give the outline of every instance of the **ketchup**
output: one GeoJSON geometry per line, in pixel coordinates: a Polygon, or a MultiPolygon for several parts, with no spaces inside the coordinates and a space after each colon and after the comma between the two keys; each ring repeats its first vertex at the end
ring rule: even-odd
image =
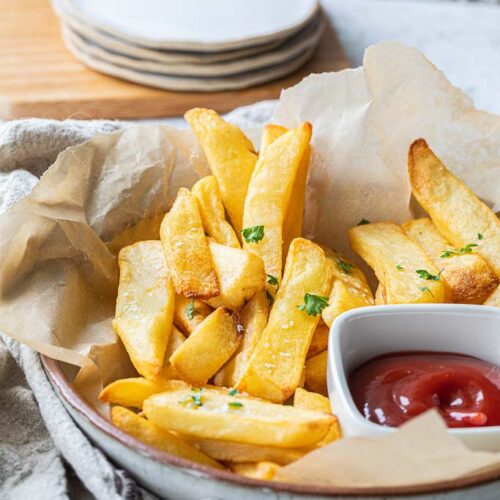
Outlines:
{"type": "Polygon", "coordinates": [[[373,422],[386,426],[397,427],[415,416],[433,408],[437,409],[449,427],[475,427],[500,425],[500,368],[489,363],[473,357],[459,354],[430,352],[404,352],[380,356],[359,367],[350,376],[349,385],[355,404],[364,417],[373,422]]]}

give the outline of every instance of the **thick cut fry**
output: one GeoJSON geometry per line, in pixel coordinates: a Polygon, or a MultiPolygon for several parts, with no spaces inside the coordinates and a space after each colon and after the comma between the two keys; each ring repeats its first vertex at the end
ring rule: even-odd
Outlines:
{"type": "Polygon", "coordinates": [[[288,131],[286,127],[274,124],[269,124],[264,127],[261,139],[261,141],[258,161],[261,161],[268,146],[288,131]]]}
{"type": "Polygon", "coordinates": [[[327,381],[327,365],[328,355],[327,350],[315,356],[308,359],[305,366],[305,380],[304,387],[308,390],[312,392],[318,393],[324,396],[328,396],[327,381]]]}
{"type": "Polygon", "coordinates": [[[282,448],[247,444],[208,439],[190,438],[190,441],[198,447],[205,454],[217,460],[236,463],[270,461],[282,465],[286,465],[293,462],[302,457],[305,453],[304,449],[287,448],[282,448]]]}
{"type": "Polygon", "coordinates": [[[238,387],[242,391],[276,402],[283,402],[293,394],[299,383],[307,353],[313,335],[321,315],[310,315],[304,310],[299,310],[298,306],[304,303],[306,294],[325,296],[327,292],[330,278],[327,269],[327,263],[323,250],[309,240],[298,238],[293,241],[287,258],[283,282],[278,292],[269,317],[269,321],[252,355],[238,387]]]}
{"type": "Polygon", "coordinates": [[[500,307],[500,284],[496,289],[484,303],[484,305],[498,307],[500,307]]]}
{"type": "MultiPolygon", "coordinates": [[[[310,123],[304,123],[300,127],[290,130],[277,139],[265,149],[264,157],[258,162],[251,179],[245,204],[243,223],[244,228],[255,226],[264,226],[264,237],[256,242],[243,241],[243,247],[253,252],[262,258],[267,274],[275,277],[279,284],[282,276],[284,226],[285,216],[290,204],[294,184],[298,178],[298,173],[308,149],[312,131],[310,123]]],[[[276,292],[276,286],[268,283],[267,290],[274,296],[276,292]]]]}
{"type": "Polygon", "coordinates": [[[445,300],[445,291],[443,283],[440,277],[440,271],[422,249],[407,237],[403,230],[399,225],[392,223],[373,223],[354,227],[349,230],[349,237],[352,249],[373,268],[378,279],[384,286],[387,303],[392,304],[424,303],[433,302],[439,303],[445,300]]]}
{"type": "Polygon", "coordinates": [[[203,228],[197,202],[191,193],[186,188],[180,188],[176,200],[169,213],[165,215],[160,228],[160,235],[166,260],[173,279],[176,292],[187,297],[207,299],[219,295],[219,285],[203,228]]]}
{"type": "Polygon", "coordinates": [[[331,327],[335,318],[342,313],[355,308],[373,305],[374,303],[373,295],[365,275],[361,269],[341,254],[325,246],[321,245],[330,264],[333,274],[333,285],[330,292],[329,299],[329,304],[322,312],[322,317],[326,324],[331,327]]]}
{"type": "Polygon", "coordinates": [[[154,381],[139,377],[134,378],[120,379],[109,384],[99,393],[99,398],[102,402],[106,402],[115,405],[138,408],[142,408],[143,401],[150,396],[157,393],[175,389],[189,387],[185,382],[177,380],[165,381],[154,381]]]}
{"type": "Polygon", "coordinates": [[[229,468],[234,472],[241,475],[254,479],[263,480],[272,480],[277,472],[281,466],[276,463],[268,461],[261,461],[263,462],[251,463],[232,463],[228,464],[229,468]]]}
{"type": "Polygon", "coordinates": [[[154,377],[161,368],[172,325],[175,295],[170,274],[165,263],[160,241],[144,241],[124,248],[120,251],[118,259],[120,270],[120,276],[116,306],[116,313],[113,322],[113,328],[121,339],[136,370],[145,377],[154,377]]]}
{"type": "Polygon", "coordinates": [[[204,230],[210,236],[217,242],[224,245],[233,247],[240,248],[240,244],[238,238],[231,225],[226,221],[224,208],[217,180],[215,176],[207,176],[200,179],[192,188],[192,194],[197,198],[198,202],[204,230]]]}
{"type": "Polygon", "coordinates": [[[439,232],[458,249],[462,248],[469,244],[477,244],[475,251],[486,259],[492,267],[496,275],[500,278],[500,222],[494,212],[485,204],[459,179],[448,171],[441,161],[434,154],[423,139],[419,139],[412,144],[409,151],[408,166],[410,182],[414,196],[431,217],[439,232]]]}
{"type": "Polygon", "coordinates": [[[438,268],[442,270],[441,276],[446,289],[449,300],[454,302],[480,304],[491,294],[498,284],[498,279],[489,264],[481,255],[474,253],[474,248],[470,248],[471,252],[453,254],[448,251],[453,247],[439,232],[431,220],[426,218],[412,220],[403,224],[403,228],[410,239],[419,245],[431,258],[438,268]]]}
{"type": "Polygon", "coordinates": [[[111,409],[111,419],[114,425],[139,440],[149,445],[173,455],[187,459],[197,463],[220,469],[223,469],[222,465],[206,455],[196,448],[178,436],[171,433],[157,426],[126,408],[116,406],[111,409]]]}
{"type": "Polygon", "coordinates": [[[297,409],[290,406],[279,405],[252,398],[240,398],[223,393],[220,389],[206,389],[202,392],[194,392],[190,390],[181,390],[153,395],[144,402],[143,408],[147,418],[157,425],[180,433],[197,437],[259,445],[289,448],[315,444],[326,436],[333,421],[333,417],[323,413],[297,409]]]}
{"type": "Polygon", "coordinates": [[[210,239],[209,244],[210,250],[220,286],[220,294],[206,302],[214,308],[221,307],[227,307],[234,310],[238,310],[259,291],[264,288],[266,277],[262,260],[257,256],[246,250],[229,247],[221,245],[210,239]]]}
{"type": "Polygon", "coordinates": [[[257,156],[251,142],[238,127],[224,121],[215,111],[199,108],[195,108],[185,113],[185,118],[195,133],[204,152],[211,170],[217,179],[223,202],[232,224],[238,235],[242,228],[243,210],[249,182],[257,160],[257,156]]]}
{"type": "Polygon", "coordinates": [[[236,387],[245,370],[251,355],[260,339],[266,325],[269,313],[269,302],[264,291],[260,291],[248,302],[242,310],[240,318],[244,329],[244,334],[242,343],[231,360],[219,371],[214,379],[216,385],[227,387],[236,387]]]}
{"type": "Polygon", "coordinates": [[[174,323],[182,332],[185,336],[189,336],[194,330],[213,310],[208,304],[198,299],[191,299],[178,294],[175,299],[174,318],[174,323]]]}
{"type": "Polygon", "coordinates": [[[174,369],[172,367],[170,362],[170,358],[178,348],[182,345],[185,340],[185,336],[173,325],[166,351],[162,368],[158,374],[155,378],[155,380],[169,380],[176,379],[177,376],[174,369]]]}
{"type": "Polygon", "coordinates": [[[320,321],[313,335],[309,348],[307,355],[307,359],[308,358],[312,357],[326,350],[328,346],[329,331],[330,329],[324,322],[320,321]]]}
{"type": "MultiPolygon", "coordinates": [[[[330,402],[328,398],[320,394],[308,391],[304,389],[298,388],[295,393],[294,398],[294,407],[304,409],[323,412],[327,414],[332,414],[330,402]]],[[[339,423],[336,418],[335,421],[332,425],[328,434],[319,444],[319,446],[323,446],[341,438],[341,433],[339,423]]]]}
{"type": "Polygon", "coordinates": [[[205,384],[223,365],[234,353],[241,342],[243,330],[235,313],[226,308],[219,308],[207,317],[193,332],[176,352],[170,358],[171,365],[175,372],[180,378],[198,386],[205,384]]]}

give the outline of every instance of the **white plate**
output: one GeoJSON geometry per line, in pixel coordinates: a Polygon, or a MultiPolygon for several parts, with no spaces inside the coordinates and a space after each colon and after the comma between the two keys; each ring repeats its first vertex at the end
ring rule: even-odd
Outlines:
{"type": "Polygon", "coordinates": [[[183,91],[210,92],[241,89],[250,87],[278,79],[295,71],[307,62],[314,55],[315,48],[308,49],[288,62],[259,70],[226,77],[219,77],[207,78],[168,75],[155,72],[140,71],[113,64],[96,57],[79,48],[68,38],[65,42],[67,47],[76,58],[89,67],[97,71],[132,82],[144,85],[168,90],[183,91]]]}
{"type": "Polygon", "coordinates": [[[111,64],[134,70],[164,74],[170,76],[183,76],[222,77],[240,74],[245,72],[259,70],[288,62],[296,57],[300,57],[304,52],[317,47],[324,29],[324,20],[319,20],[311,26],[298,38],[273,51],[258,55],[226,62],[209,64],[170,63],[154,61],[129,56],[112,51],[106,50],[74,32],[70,28],[63,25],[63,37],[79,51],[86,52],[89,56],[111,64]]]}
{"type": "Polygon", "coordinates": [[[72,16],[107,33],[146,47],[185,50],[216,51],[234,49],[267,42],[288,36],[297,31],[309,21],[318,11],[318,0],[161,0],[59,0],[64,9],[72,16]]]}

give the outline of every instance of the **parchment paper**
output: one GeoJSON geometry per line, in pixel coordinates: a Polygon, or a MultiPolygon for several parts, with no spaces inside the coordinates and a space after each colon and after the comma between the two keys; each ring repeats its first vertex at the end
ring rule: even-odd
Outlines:
{"type": "MultiPolygon", "coordinates": [[[[28,197],[22,199],[0,218],[0,331],[54,358],[82,367],[75,383],[90,401],[102,384],[134,372],[111,327],[118,277],[116,250],[138,239],[157,238],[158,221],[171,204],[179,187],[192,185],[199,175],[209,171],[192,133],[159,126],[136,126],[95,138],[62,152],[28,197]]],[[[476,193],[497,210],[500,206],[500,117],[475,110],[467,97],[449,84],[445,77],[418,52],[394,43],[373,46],[366,51],[364,67],[332,74],[312,75],[296,86],[283,92],[275,118],[284,125],[293,126],[306,119],[313,124],[313,155],[306,202],[305,235],[349,253],[346,230],[361,219],[402,221],[411,218],[409,187],[406,174],[406,154],[412,140],[423,136],[453,172],[462,177],[476,193]]],[[[414,454],[425,453],[416,440],[414,454]]],[[[447,438],[446,432],[441,428],[441,438],[447,438]]]]}

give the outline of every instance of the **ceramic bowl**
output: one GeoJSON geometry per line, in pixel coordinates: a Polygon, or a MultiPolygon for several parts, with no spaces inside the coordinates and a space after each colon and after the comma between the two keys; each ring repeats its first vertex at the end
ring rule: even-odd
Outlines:
{"type": "MultiPolygon", "coordinates": [[[[347,380],[350,373],[362,364],[377,356],[392,352],[415,351],[426,351],[449,352],[469,355],[500,366],[500,309],[492,307],[451,304],[421,304],[413,305],[378,306],[355,309],[340,316],[333,324],[329,341],[328,376],[328,390],[334,412],[339,418],[345,436],[366,435],[380,435],[394,432],[396,429],[374,423],[364,418],[355,405],[348,386],[347,380]]],[[[500,425],[489,427],[452,429],[448,431],[461,440],[469,447],[476,450],[500,451],[500,425]]]]}

